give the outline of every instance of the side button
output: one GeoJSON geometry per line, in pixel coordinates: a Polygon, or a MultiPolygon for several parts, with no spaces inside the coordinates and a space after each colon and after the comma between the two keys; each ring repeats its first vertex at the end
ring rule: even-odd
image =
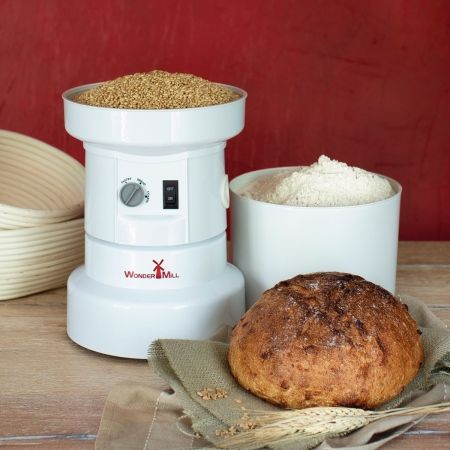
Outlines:
{"type": "Polygon", "coordinates": [[[225,209],[228,209],[230,205],[230,199],[229,188],[228,175],[224,175],[224,176],[221,183],[220,194],[222,204],[225,209]]]}

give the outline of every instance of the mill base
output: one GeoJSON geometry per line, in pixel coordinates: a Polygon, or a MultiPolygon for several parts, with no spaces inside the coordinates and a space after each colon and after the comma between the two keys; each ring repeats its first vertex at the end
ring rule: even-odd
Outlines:
{"type": "Polygon", "coordinates": [[[70,276],[68,282],[67,315],[67,331],[70,338],[78,344],[91,350],[110,355],[129,358],[146,359],[149,345],[153,340],[160,338],[183,339],[207,339],[215,335],[224,326],[231,326],[241,317],[245,310],[244,289],[244,280],[240,271],[231,264],[227,264],[226,268],[220,276],[208,282],[187,288],[155,291],[129,289],[113,287],[97,282],[86,275],[85,266],[78,267],[70,276]]]}

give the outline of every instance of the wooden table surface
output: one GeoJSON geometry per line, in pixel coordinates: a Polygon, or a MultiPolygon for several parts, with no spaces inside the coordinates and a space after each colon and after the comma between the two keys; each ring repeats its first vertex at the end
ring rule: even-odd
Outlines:
{"type": "MultiPolygon", "coordinates": [[[[70,341],[66,334],[66,292],[64,288],[20,299],[0,302],[0,447],[25,449],[38,448],[47,450],[60,449],[92,450],[106,397],[113,385],[122,380],[130,379],[155,385],[162,384],[145,362],[110,357],[94,353],[82,348],[70,341]]],[[[428,303],[434,313],[450,325],[450,242],[401,242],[399,248],[399,258],[397,288],[398,294],[409,294],[417,297],[428,303]]],[[[401,449],[450,449],[450,413],[428,417],[404,435],[383,447],[388,450],[401,449]]]]}

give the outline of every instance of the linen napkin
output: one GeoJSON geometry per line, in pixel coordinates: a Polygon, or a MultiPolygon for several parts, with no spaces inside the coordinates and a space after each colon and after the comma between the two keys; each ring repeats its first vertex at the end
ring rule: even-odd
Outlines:
{"type": "MultiPolygon", "coordinates": [[[[227,343],[214,341],[158,340],[151,344],[149,351],[149,363],[168,384],[167,390],[154,389],[149,386],[130,382],[115,386],[107,399],[96,443],[96,450],[145,450],[154,449],[217,448],[214,444],[220,444],[221,434],[256,410],[271,411],[280,409],[252,395],[238,385],[230,373],[226,359],[227,343]],[[212,396],[220,397],[215,400],[207,398],[212,396]],[[224,392],[227,398],[220,398],[224,392]]],[[[425,355],[425,360],[419,373],[403,392],[380,409],[387,409],[399,406],[426,405],[450,400],[450,333],[442,322],[419,300],[408,297],[402,299],[421,329],[425,355]]],[[[344,437],[328,436],[324,442],[311,439],[288,444],[270,445],[272,449],[305,450],[318,446],[319,450],[343,448],[351,448],[355,450],[373,450],[404,432],[421,420],[423,416],[400,416],[380,420],[344,437]]]]}

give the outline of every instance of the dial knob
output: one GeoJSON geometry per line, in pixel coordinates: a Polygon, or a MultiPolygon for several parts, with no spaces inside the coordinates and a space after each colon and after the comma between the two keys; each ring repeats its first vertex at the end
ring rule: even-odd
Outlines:
{"type": "Polygon", "coordinates": [[[120,193],[120,199],[123,204],[130,207],[135,207],[139,205],[144,201],[145,197],[145,193],[143,188],[140,184],[136,183],[127,183],[121,188],[120,193]]]}

